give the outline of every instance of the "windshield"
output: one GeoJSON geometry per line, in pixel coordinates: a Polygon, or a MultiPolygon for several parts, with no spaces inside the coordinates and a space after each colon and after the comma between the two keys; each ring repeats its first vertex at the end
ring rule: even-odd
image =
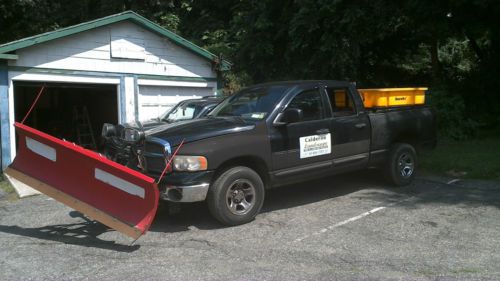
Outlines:
{"type": "Polygon", "coordinates": [[[241,91],[226,99],[211,111],[208,115],[213,117],[224,116],[235,116],[250,120],[261,120],[270,114],[276,104],[280,99],[285,91],[286,87],[280,86],[282,87],[271,87],[255,88],[241,91]]]}
{"type": "Polygon", "coordinates": [[[172,122],[176,121],[193,119],[199,112],[201,110],[201,106],[197,106],[196,104],[183,103],[179,103],[173,108],[165,113],[160,119],[168,122],[172,122]]]}

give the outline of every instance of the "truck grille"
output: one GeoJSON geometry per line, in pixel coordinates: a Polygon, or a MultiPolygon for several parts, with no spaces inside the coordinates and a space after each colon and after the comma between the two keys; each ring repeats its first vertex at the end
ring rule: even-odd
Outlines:
{"type": "Polygon", "coordinates": [[[155,142],[148,142],[148,140],[145,144],[145,148],[144,148],[146,152],[151,153],[164,155],[165,147],[165,146],[159,143],[155,142]]]}
{"type": "Polygon", "coordinates": [[[152,138],[154,139],[147,139],[144,145],[143,156],[144,168],[146,172],[154,174],[159,174],[164,170],[166,163],[170,157],[171,150],[170,145],[167,141],[160,139],[152,138]]]}

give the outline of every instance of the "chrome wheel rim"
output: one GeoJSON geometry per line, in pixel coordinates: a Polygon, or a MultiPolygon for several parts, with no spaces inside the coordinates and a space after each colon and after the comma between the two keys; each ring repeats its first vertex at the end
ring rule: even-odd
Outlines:
{"type": "Polygon", "coordinates": [[[414,171],[415,166],[415,162],[413,156],[407,153],[402,153],[404,154],[401,154],[398,160],[398,169],[400,173],[400,174],[403,178],[407,178],[411,177],[414,171]]]}
{"type": "Polygon", "coordinates": [[[237,215],[244,215],[248,213],[252,208],[255,204],[255,188],[253,184],[249,181],[245,179],[238,179],[231,184],[226,193],[226,204],[228,209],[232,214],[237,215]]]}

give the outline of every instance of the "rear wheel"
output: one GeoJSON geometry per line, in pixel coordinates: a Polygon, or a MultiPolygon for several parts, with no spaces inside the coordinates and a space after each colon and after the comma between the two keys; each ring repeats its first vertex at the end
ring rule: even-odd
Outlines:
{"type": "Polygon", "coordinates": [[[409,144],[403,143],[397,143],[392,146],[386,168],[386,177],[388,181],[392,184],[396,186],[404,186],[410,184],[413,180],[415,176],[416,162],[417,160],[415,148],[409,144]]]}
{"type": "Polygon", "coordinates": [[[214,182],[210,188],[207,197],[207,201],[210,212],[217,220],[226,225],[231,226],[243,224],[249,222],[254,219],[261,209],[264,199],[264,185],[259,175],[254,171],[248,167],[238,166],[229,169],[222,173],[214,182]]]}

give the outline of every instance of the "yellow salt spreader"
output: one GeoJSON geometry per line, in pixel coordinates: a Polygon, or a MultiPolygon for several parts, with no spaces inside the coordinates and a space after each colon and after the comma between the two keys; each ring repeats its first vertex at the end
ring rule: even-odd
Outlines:
{"type": "Polygon", "coordinates": [[[365,108],[380,108],[391,107],[408,106],[421,105],[425,104],[425,94],[428,88],[422,87],[415,88],[391,88],[369,89],[358,89],[363,101],[365,108]]]}

